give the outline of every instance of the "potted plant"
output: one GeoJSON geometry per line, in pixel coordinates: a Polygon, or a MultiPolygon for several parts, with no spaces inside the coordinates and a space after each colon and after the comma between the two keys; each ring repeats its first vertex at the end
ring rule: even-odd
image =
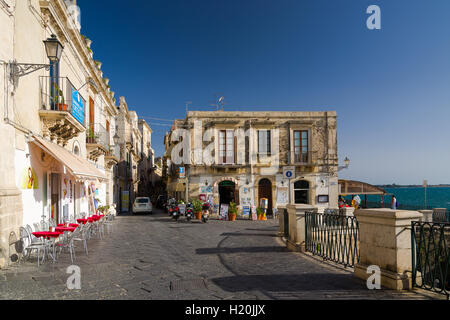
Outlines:
{"type": "Polygon", "coordinates": [[[56,96],[52,99],[54,99],[54,103],[56,108],[56,110],[63,111],[67,111],[67,104],[65,104],[65,100],[64,97],[63,92],[55,82],[53,84],[56,91],[56,96]]]}
{"type": "Polygon", "coordinates": [[[236,203],[232,202],[230,202],[228,211],[228,215],[229,221],[235,221],[236,219],[237,211],[237,207],[236,203]]]}
{"type": "Polygon", "coordinates": [[[260,208],[262,207],[257,207],[256,212],[257,210],[257,214],[258,220],[263,220],[264,214],[264,209],[260,208]]]}
{"type": "Polygon", "coordinates": [[[202,215],[202,209],[203,203],[202,201],[198,199],[194,199],[192,202],[193,207],[194,211],[194,214],[197,220],[200,220],[202,215]]]}

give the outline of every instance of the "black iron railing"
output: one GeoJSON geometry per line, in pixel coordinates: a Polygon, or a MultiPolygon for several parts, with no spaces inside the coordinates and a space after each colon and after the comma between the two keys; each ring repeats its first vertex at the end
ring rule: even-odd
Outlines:
{"type": "Polygon", "coordinates": [[[91,144],[99,144],[106,148],[107,149],[109,149],[110,143],[110,135],[109,133],[102,124],[97,123],[93,123],[88,125],[88,129],[86,135],[86,143],[91,144]]]}
{"type": "Polygon", "coordinates": [[[359,260],[359,224],[355,217],[348,217],[338,214],[323,214],[311,212],[307,212],[305,216],[306,250],[313,254],[321,257],[325,260],[329,260],[346,266],[353,267],[359,260]]]}
{"type": "Polygon", "coordinates": [[[411,234],[412,244],[412,266],[413,272],[412,276],[413,286],[445,295],[449,298],[450,290],[450,223],[430,223],[413,221],[412,224],[411,234]]]}

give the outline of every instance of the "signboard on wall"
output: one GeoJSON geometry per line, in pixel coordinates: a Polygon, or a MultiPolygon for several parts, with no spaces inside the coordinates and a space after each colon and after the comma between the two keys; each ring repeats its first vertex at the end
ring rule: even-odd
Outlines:
{"type": "Polygon", "coordinates": [[[121,198],[121,200],[122,208],[121,208],[123,212],[128,212],[129,202],[129,191],[122,191],[121,198]]]}
{"type": "Polygon", "coordinates": [[[283,168],[283,177],[287,179],[294,179],[296,177],[295,166],[286,166],[284,167],[283,168]]]}
{"type": "Polygon", "coordinates": [[[185,178],[185,167],[179,167],[179,178],[185,178]]]}
{"type": "Polygon", "coordinates": [[[82,124],[84,124],[84,107],[83,102],[80,95],[78,91],[74,90],[72,93],[72,114],[75,119],[82,124]]]}

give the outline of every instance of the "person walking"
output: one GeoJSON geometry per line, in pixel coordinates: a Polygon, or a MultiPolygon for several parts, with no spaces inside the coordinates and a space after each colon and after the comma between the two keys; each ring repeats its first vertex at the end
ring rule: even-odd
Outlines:
{"type": "Polygon", "coordinates": [[[397,200],[393,194],[392,199],[391,207],[393,210],[397,210],[398,206],[398,204],[397,200]]]}

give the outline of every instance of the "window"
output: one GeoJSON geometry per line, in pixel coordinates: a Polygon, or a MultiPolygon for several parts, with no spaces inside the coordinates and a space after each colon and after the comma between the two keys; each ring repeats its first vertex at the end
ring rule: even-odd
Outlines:
{"type": "Polygon", "coordinates": [[[304,180],[300,180],[294,183],[294,198],[295,204],[309,204],[309,182],[304,180]]]}
{"type": "Polygon", "coordinates": [[[269,130],[258,130],[258,154],[266,155],[270,155],[271,153],[271,131],[269,130]]]}
{"type": "Polygon", "coordinates": [[[219,163],[222,164],[233,164],[234,162],[234,131],[232,130],[220,130],[219,133],[219,163]]]}
{"type": "Polygon", "coordinates": [[[309,161],[309,132],[306,130],[295,130],[294,133],[294,162],[297,163],[299,162],[304,163],[308,163],[309,161]]]}

